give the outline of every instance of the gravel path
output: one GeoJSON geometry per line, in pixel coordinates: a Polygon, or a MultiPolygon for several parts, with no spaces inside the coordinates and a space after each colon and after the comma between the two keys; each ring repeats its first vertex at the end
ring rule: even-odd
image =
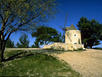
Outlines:
{"type": "Polygon", "coordinates": [[[88,49],[86,51],[80,52],[67,52],[60,54],[56,54],[56,56],[60,59],[65,61],[72,66],[72,68],[78,72],[84,77],[102,77],[102,50],[98,50],[88,49]]]}

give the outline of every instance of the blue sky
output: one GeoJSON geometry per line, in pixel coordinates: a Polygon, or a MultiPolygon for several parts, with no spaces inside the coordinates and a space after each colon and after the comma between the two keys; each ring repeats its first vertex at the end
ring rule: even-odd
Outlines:
{"type": "MultiPolygon", "coordinates": [[[[64,25],[65,21],[65,17],[66,13],[68,14],[67,23],[66,27],[67,26],[68,26],[72,24],[73,24],[77,27],[76,25],[82,16],[83,17],[87,17],[89,20],[94,19],[98,21],[100,23],[102,23],[102,0],[57,0],[58,2],[57,10],[57,14],[55,14],[55,18],[52,18],[47,22],[45,24],[52,27],[56,29],[60,32],[62,33],[62,30],[61,29],[64,25]]],[[[19,38],[22,33],[23,35],[23,32],[17,32],[13,34],[12,34],[10,38],[13,40],[11,41],[15,41],[15,45],[17,43],[19,38]]],[[[30,34],[28,34],[30,42],[30,44],[31,46],[34,42],[34,38],[32,38],[30,34]]]]}

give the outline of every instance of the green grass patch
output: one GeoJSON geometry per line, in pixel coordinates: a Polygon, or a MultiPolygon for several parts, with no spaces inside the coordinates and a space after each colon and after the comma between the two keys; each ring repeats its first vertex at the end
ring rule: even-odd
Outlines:
{"type": "Polygon", "coordinates": [[[36,77],[81,77],[79,73],[73,70],[70,66],[71,65],[69,65],[62,61],[60,61],[54,57],[53,56],[42,53],[28,52],[24,52],[23,54],[23,51],[14,51],[10,52],[6,52],[5,54],[6,58],[7,58],[11,57],[12,58],[11,56],[16,57],[10,60],[6,61],[3,63],[4,65],[0,71],[0,76],[22,76],[29,77],[27,76],[31,77],[29,76],[36,77]],[[15,55],[18,54],[20,55],[15,55]],[[22,54],[19,54],[20,53],[22,54]]]}

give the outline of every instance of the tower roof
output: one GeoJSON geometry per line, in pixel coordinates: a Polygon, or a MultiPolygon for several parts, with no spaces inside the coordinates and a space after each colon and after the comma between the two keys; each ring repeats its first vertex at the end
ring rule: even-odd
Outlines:
{"type": "Polygon", "coordinates": [[[73,24],[69,27],[64,28],[67,30],[77,30],[73,24]]]}

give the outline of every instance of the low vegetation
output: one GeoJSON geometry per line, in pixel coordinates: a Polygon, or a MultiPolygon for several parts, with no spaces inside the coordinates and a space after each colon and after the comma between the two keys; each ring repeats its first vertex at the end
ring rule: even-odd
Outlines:
{"type": "Polygon", "coordinates": [[[50,55],[43,53],[39,52],[41,53],[35,52],[19,51],[11,51],[13,52],[8,51],[5,53],[5,57],[6,59],[4,63],[3,61],[4,66],[2,66],[2,68],[0,72],[0,76],[25,76],[29,77],[27,76],[40,77],[81,77],[79,73],[73,70],[70,66],[71,65],[69,65],[64,62],[59,61],[58,59],[50,55]]]}
{"type": "Polygon", "coordinates": [[[102,48],[94,48],[92,49],[102,50],[102,48]]]}

